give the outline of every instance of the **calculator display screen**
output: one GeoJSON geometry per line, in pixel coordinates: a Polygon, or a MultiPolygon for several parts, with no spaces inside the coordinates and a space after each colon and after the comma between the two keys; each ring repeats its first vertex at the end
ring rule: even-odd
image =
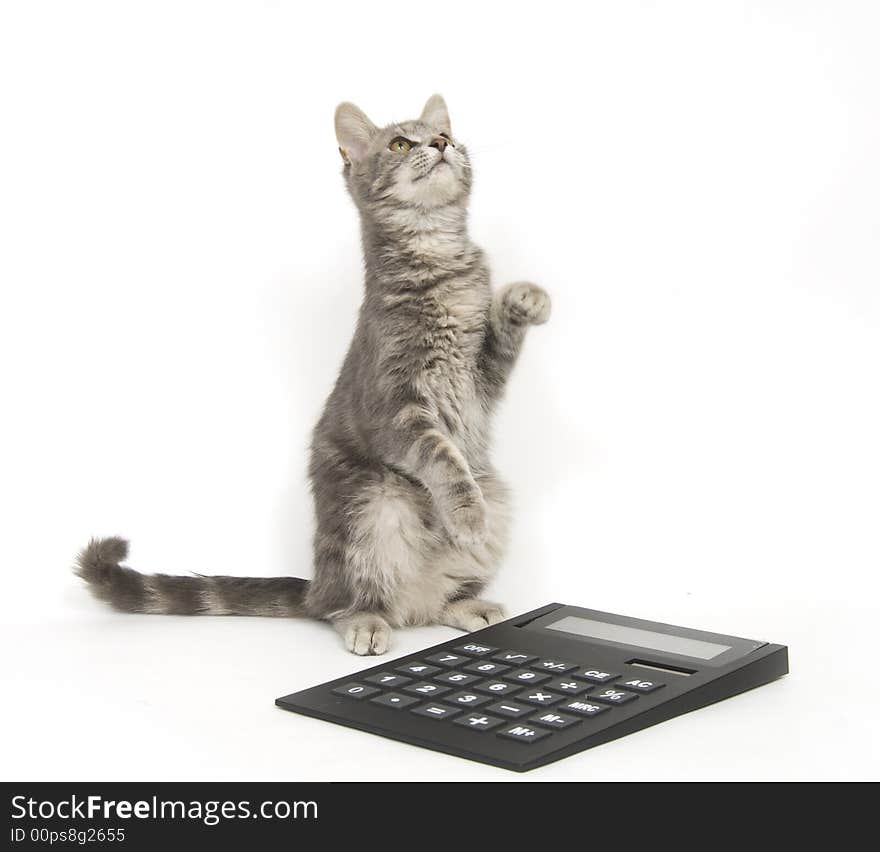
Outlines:
{"type": "Polygon", "coordinates": [[[651,631],[633,627],[608,623],[576,616],[566,616],[560,620],[544,625],[545,628],[586,637],[615,642],[638,647],[706,660],[710,660],[729,650],[732,646],[651,631]]]}

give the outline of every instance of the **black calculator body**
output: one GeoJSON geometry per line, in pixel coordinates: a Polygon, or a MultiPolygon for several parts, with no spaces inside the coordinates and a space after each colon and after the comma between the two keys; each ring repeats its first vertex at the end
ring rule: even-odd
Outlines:
{"type": "Polygon", "coordinates": [[[376,666],[275,700],[281,708],[431,749],[517,771],[529,770],[775,680],[789,671],[786,646],[716,634],[554,603],[476,632],[376,666]]]}

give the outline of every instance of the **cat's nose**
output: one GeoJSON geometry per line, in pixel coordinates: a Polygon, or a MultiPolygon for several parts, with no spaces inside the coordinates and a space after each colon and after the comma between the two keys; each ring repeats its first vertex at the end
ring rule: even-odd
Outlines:
{"type": "Polygon", "coordinates": [[[432,138],[429,144],[429,147],[435,148],[442,154],[447,146],[448,144],[448,140],[441,136],[436,136],[432,138]]]}

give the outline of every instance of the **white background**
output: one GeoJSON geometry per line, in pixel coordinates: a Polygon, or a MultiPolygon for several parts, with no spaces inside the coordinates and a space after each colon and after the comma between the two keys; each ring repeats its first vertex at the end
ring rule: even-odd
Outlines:
{"type": "MultiPolygon", "coordinates": [[[[310,575],[311,507],[304,474],[309,434],[349,341],[361,288],[357,220],[341,181],[331,116],[338,100],[353,99],[379,123],[416,116],[432,91],[446,95],[456,132],[474,152],[473,236],[491,258],[496,283],[532,278],[552,292],[551,324],[532,331],[496,424],[495,459],[515,491],[518,518],[509,555],[491,595],[515,614],[554,600],[790,645],[792,674],[777,683],[534,772],[532,779],[878,778],[878,668],[880,265],[879,9],[871,2],[518,3],[5,2],[0,13],[0,251],[2,402],[2,774],[10,779],[507,779],[520,776],[281,712],[273,698],[377,662],[349,656],[330,627],[305,621],[118,616],[92,600],[69,570],[74,553],[92,535],[121,534],[133,540],[131,565],[144,571],[310,575]]],[[[452,637],[454,630],[438,627],[396,632],[394,656],[452,637]]]]}

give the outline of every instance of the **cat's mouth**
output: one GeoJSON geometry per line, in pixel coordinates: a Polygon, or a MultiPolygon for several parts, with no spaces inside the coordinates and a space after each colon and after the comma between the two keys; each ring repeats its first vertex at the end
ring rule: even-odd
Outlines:
{"type": "Polygon", "coordinates": [[[418,175],[414,178],[414,182],[431,176],[438,173],[438,169],[442,172],[449,170],[454,171],[451,163],[443,157],[434,163],[428,170],[418,175]]]}

